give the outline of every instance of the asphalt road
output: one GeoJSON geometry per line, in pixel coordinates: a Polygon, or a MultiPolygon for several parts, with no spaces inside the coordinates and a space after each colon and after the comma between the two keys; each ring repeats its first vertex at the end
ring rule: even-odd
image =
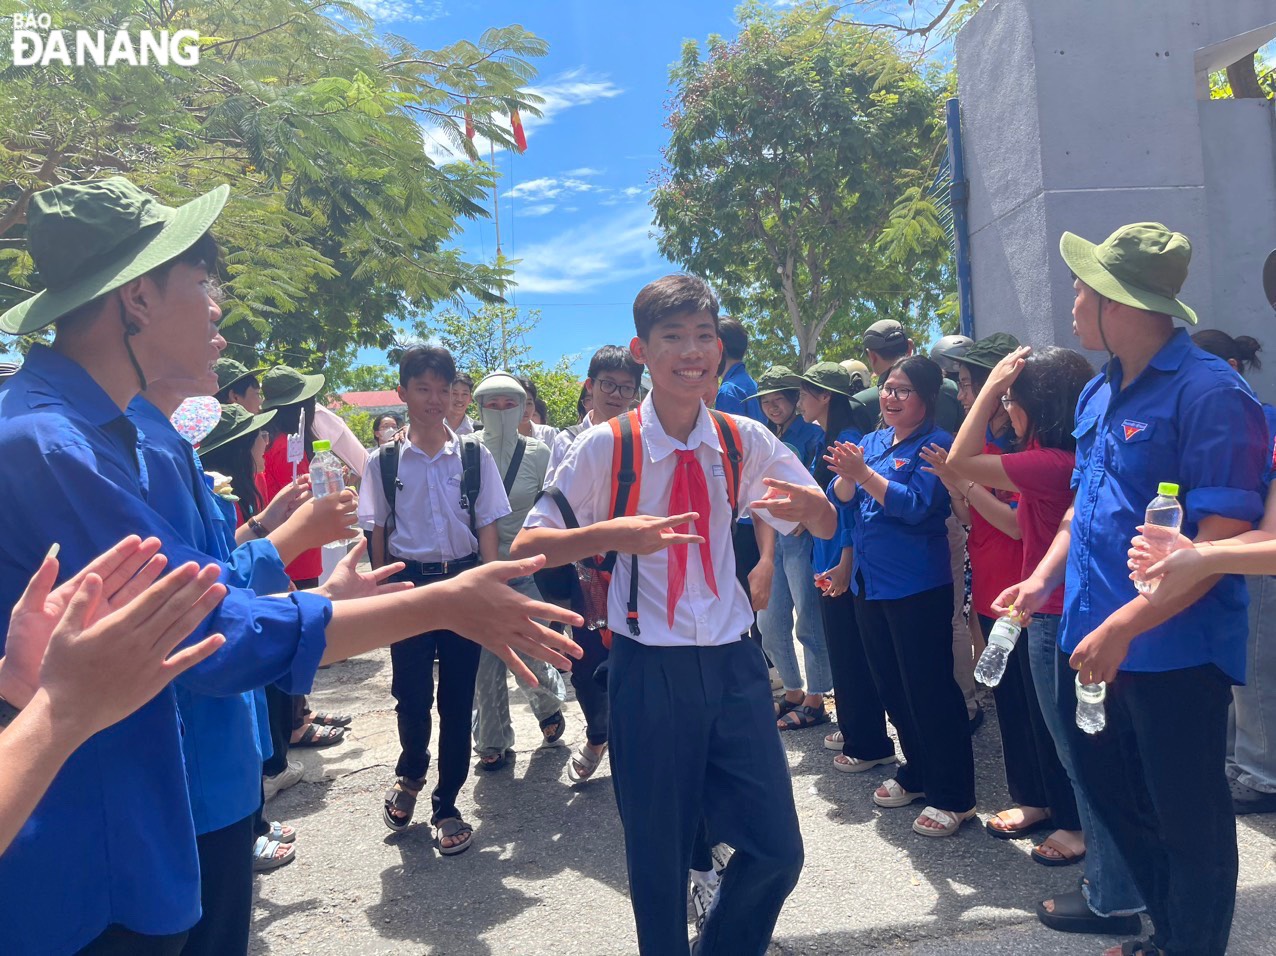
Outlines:
{"type": "MultiPolygon", "coordinates": [[[[519,751],[512,767],[495,773],[473,771],[459,804],[476,830],[473,849],[446,859],[433,848],[431,828],[422,824],[393,835],[381,821],[381,800],[398,754],[386,651],[322,670],[312,702],[315,708],[353,713],[357,718],[346,740],[330,749],[294,751],[307,767],[306,780],[268,804],[269,816],[298,828],[296,862],[258,877],[251,951],[276,956],[369,956],[373,954],[610,956],[637,952],[626,888],[622,839],[606,764],[591,783],[574,789],[566,783],[567,748],[535,749],[540,737],[535,720],[515,689],[512,702],[519,751]]],[[[976,954],[1099,954],[1112,940],[1056,934],[1039,925],[1033,914],[1037,900],[1075,886],[1079,867],[1049,869],[1031,862],[1029,841],[998,842],[971,823],[952,839],[930,840],[911,833],[916,810],[879,810],[868,797],[884,775],[836,773],[821,743],[826,727],[784,733],[806,849],[805,872],[781,915],[771,953],[792,956],[874,953],[950,956],[976,954]]],[[[1239,818],[1240,890],[1230,953],[1247,956],[1276,953],[1276,816],[1239,818]]],[[[979,808],[982,818],[1009,805],[1002,774],[999,738],[990,698],[988,719],[976,737],[979,808]]],[[[585,735],[579,709],[569,702],[566,741],[576,745],[585,735]]]]}

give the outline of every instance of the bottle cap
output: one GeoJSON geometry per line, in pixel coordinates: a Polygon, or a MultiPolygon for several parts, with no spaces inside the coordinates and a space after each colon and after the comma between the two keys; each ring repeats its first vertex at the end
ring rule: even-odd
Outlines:
{"type": "Polygon", "coordinates": [[[315,440],[312,446],[314,452],[317,453],[326,452],[331,450],[331,442],[327,440],[315,440]]]}
{"type": "Polygon", "coordinates": [[[1158,486],[1158,494],[1164,496],[1175,497],[1179,494],[1180,488],[1178,484],[1169,482],[1161,482],[1158,486]]]}

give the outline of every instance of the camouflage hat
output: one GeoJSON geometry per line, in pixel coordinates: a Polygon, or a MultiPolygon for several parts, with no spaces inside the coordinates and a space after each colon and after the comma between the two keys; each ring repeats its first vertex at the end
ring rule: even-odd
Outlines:
{"type": "Polygon", "coordinates": [[[838,393],[850,398],[854,393],[850,375],[847,370],[837,363],[824,361],[814,364],[801,376],[803,382],[821,389],[838,393]]]}
{"type": "Polygon", "coordinates": [[[991,370],[1003,359],[1020,347],[1020,343],[1015,336],[1004,332],[997,332],[977,341],[966,350],[964,354],[954,357],[955,362],[991,370]]]}
{"type": "Polygon", "coordinates": [[[778,365],[770,367],[757,378],[757,391],[753,397],[759,398],[776,393],[800,388],[803,382],[802,377],[786,366],[778,365]]]}

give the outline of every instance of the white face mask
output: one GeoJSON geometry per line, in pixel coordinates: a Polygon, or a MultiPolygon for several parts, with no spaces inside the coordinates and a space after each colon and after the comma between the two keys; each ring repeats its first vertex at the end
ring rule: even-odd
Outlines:
{"type": "Polygon", "coordinates": [[[518,439],[518,428],[523,419],[525,404],[525,392],[512,377],[498,373],[490,376],[479,383],[474,392],[474,398],[478,405],[483,427],[482,441],[497,459],[498,464],[504,467],[508,462],[518,439]],[[511,399],[514,403],[510,409],[501,410],[487,407],[485,402],[497,396],[511,399]]]}

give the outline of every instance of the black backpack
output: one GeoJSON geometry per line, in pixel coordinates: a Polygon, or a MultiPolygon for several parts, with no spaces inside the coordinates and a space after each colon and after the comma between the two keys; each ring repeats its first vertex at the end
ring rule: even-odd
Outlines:
{"type": "MultiPolygon", "coordinates": [[[[461,490],[461,504],[468,514],[471,533],[477,538],[476,506],[481,487],[481,442],[479,436],[471,433],[459,436],[462,467],[461,490]]],[[[384,524],[387,556],[390,536],[396,524],[396,502],[397,490],[403,486],[397,476],[403,441],[397,438],[394,442],[382,446],[376,451],[379,457],[382,488],[387,503],[388,513],[384,524]]],[[[516,475],[518,463],[522,457],[523,444],[521,440],[512,463],[516,475]]],[[[508,473],[506,479],[507,486],[511,483],[508,473]]]]}

